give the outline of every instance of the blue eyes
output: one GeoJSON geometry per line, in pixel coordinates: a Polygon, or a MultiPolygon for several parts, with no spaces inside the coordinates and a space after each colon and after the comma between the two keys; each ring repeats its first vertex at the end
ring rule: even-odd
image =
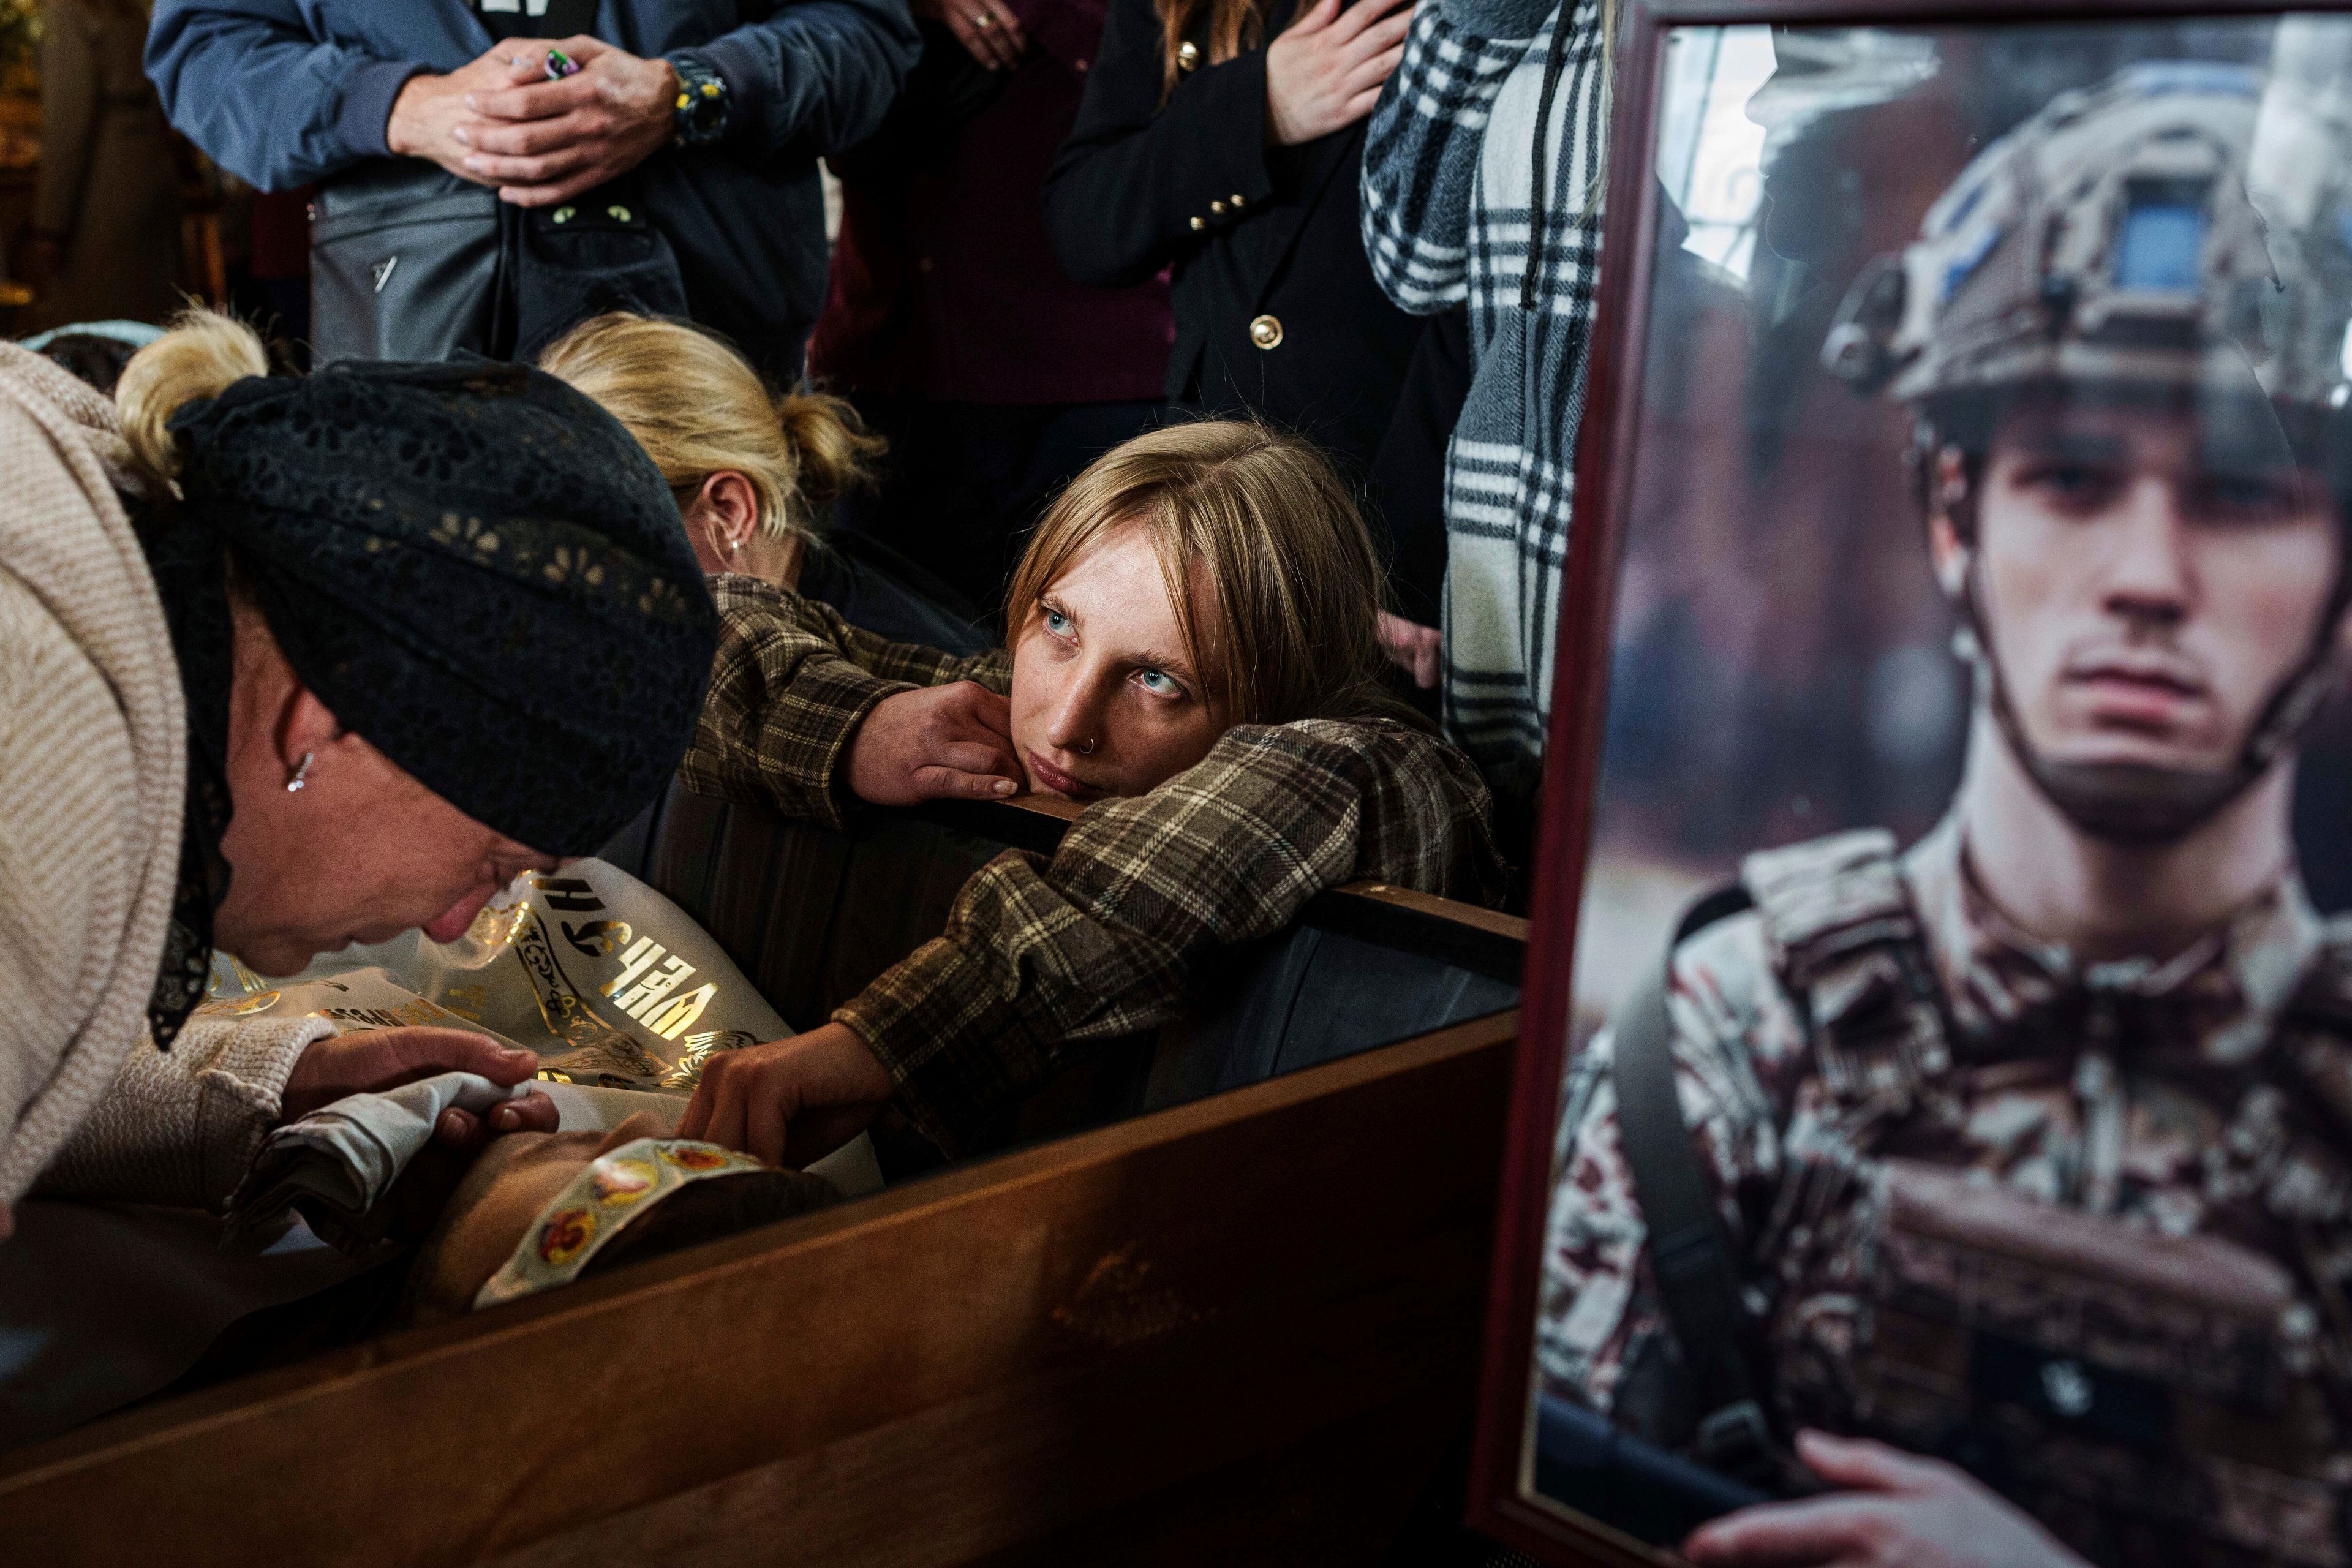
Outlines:
{"type": "MultiPolygon", "coordinates": [[[[1145,668],[1136,670],[1134,679],[1155,698],[1180,699],[1188,696],[1186,689],[1177,679],[1157,668],[1145,668]]],[[[1052,605],[1041,601],[1039,605],[1040,618],[1044,628],[1049,635],[1065,641],[1074,640],[1076,634],[1075,624],[1067,614],[1052,605]]]]}

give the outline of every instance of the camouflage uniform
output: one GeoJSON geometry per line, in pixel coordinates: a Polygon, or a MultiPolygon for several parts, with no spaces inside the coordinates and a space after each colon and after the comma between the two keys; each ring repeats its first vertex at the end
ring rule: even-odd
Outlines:
{"type": "MultiPolygon", "coordinates": [[[[1885,834],[1850,834],[1750,858],[1742,876],[1759,907],[1696,932],[1674,953],[1669,1005],[1679,1100],[1738,1257],[1777,1420],[1880,1438],[1963,1462],[2096,1561],[2344,1563],[2352,1373],[2341,1285],[2352,1264],[2352,921],[2321,921],[2291,874],[2171,961],[2088,964],[2009,925],[1973,882],[1956,824],[1948,822],[1898,860],[1885,834]]],[[[1673,1348],[1643,1257],[1644,1230],[1616,1125],[1610,1032],[1579,1054],[1569,1077],[1544,1264],[1538,1356],[1544,1384],[1670,1445],[1686,1438],[1693,1412],[1676,1406],[1673,1348]]]]}
{"type": "MultiPolygon", "coordinates": [[[[1676,1097],[1736,1263],[1748,1373],[1780,1436],[1806,1424],[1956,1460],[2098,1563],[2351,1565],[2352,1364],[2352,922],[2322,922],[2290,874],[2172,960],[2088,963],[2011,925],[1974,881],[1955,818],[1901,858],[1885,833],[1852,833],[1750,858],[1742,875],[1755,909],[1694,931],[1671,955],[1664,1029],[1676,1097]]],[[[2259,709],[2237,758],[2221,769],[2067,762],[2040,753],[2016,717],[1980,602],[1976,488],[2002,396],[2069,388],[2148,389],[2264,462],[2281,440],[2299,468],[2324,469],[2340,529],[2352,521],[2342,349],[2352,303],[2352,129],[2334,105],[2240,67],[2152,62],[2058,99],[1978,156],[1927,213],[1919,240],[1857,278],[1822,352],[1830,372],[1911,405],[1924,499],[1964,553],[1953,605],[1990,728],[2051,805],[2089,840],[2176,843],[2281,765],[2340,676],[2335,633],[2352,585],[2340,567],[2304,654],[2259,709]]],[[[1724,1417],[1745,1413],[1714,1355],[1685,1360],[1669,1322],[1719,1345],[1686,1284],[1665,1310],[1620,1127],[1613,1040],[1649,1037],[1647,1007],[1582,1051],[1569,1072],[1543,1275],[1537,1355],[1543,1387],[1669,1447],[1715,1450],[1724,1417]]],[[[1669,1217],[1673,1278],[1694,1279],[1682,1219],[1669,1217]]]]}

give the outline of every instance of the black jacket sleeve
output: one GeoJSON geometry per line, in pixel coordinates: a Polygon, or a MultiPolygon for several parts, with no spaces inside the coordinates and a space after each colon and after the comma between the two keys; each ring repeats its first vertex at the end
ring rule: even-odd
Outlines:
{"type": "Polygon", "coordinates": [[[922,41],[904,0],[800,0],[683,53],[700,54],[724,78],[734,99],[730,140],[772,154],[800,145],[827,155],[857,144],[878,126],[919,57],[922,41]]]}
{"type": "Polygon", "coordinates": [[[1183,75],[1163,108],[1160,26],[1150,0],[1111,0],[1101,47],[1070,135],[1061,149],[1045,186],[1045,213],[1050,242],[1075,281],[1121,287],[1146,279],[1272,196],[1275,186],[1265,147],[1265,51],[1262,47],[1183,75]]]}

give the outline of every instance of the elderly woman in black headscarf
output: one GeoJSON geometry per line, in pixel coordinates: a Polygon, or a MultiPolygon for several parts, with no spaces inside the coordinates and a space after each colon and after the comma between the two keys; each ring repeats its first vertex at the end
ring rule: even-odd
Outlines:
{"type": "MultiPolygon", "coordinates": [[[[318,952],[417,928],[448,941],[515,875],[593,852],[659,790],[685,749],[712,662],[716,619],[662,478],[625,431],[585,398],[540,372],[491,363],[337,365],[306,379],[269,378],[258,340],[226,319],[199,315],[142,353],[125,372],[116,408],[38,356],[0,344],[0,1221],[47,1167],[43,1190],[180,1203],[223,1202],[271,1124],[343,1094],[453,1068],[519,1083],[536,1064],[457,1030],[383,1030],[338,1038],[318,1019],[195,1016],[215,946],[268,974],[294,972],[318,952]]],[[[499,1126],[553,1126],[544,1098],[501,1106],[499,1126]]],[[[450,1134],[487,1134],[461,1115],[450,1134]]]]}

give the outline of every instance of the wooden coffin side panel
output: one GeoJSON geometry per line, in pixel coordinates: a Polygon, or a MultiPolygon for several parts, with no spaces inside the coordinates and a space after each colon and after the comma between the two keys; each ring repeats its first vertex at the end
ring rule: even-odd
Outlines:
{"type": "Polygon", "coordinates": [[[0,1464],[0,1509],[13,1560],[48,1563],[458,1563],[520,1552],[532,1563],[615,1562],[684,1552],[698,1560],[958,1562],[1034,1540],[1123,1500],[1441,1385],[1466,1390],[1480,1310],[1515,1015],[1504,1015],[938,1177],[473,1320],[392,1338],[112,1421],[0,1464]]]}

